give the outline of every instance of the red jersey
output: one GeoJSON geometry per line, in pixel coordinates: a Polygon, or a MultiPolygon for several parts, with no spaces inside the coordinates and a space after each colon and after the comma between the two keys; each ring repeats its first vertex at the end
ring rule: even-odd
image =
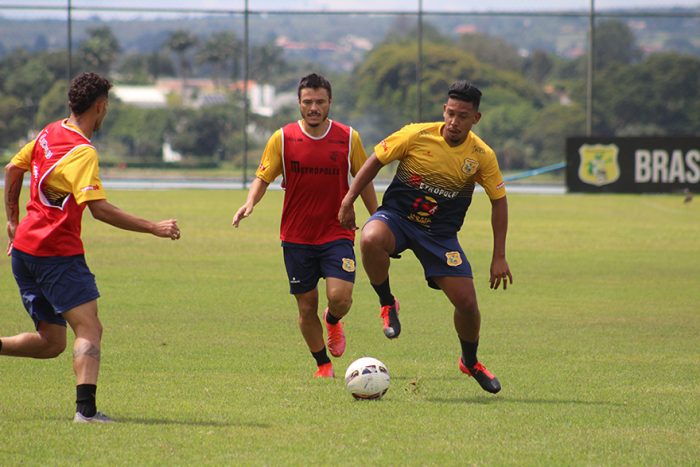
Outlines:
{"type": "Polygon", "coordinates": [[[354,232],[340,226],[337,216],[341,202],[348,190],[351,175],[355,175],[367,158],[358,135],[351,127],[331,121],[327,132],[319,137],[313,137],[304,132],[300,122],[289,123],[270,138],[256,175],[269,184],[282,172],[283,176],[282,186],[285,190],[284,204],[282,212],[280,237],[282,241],[299,244],[318,245],[341,239],[354,240],[354,232]]]}
{"type": "Polygon", "coordinates": [[[86,201],[106,198],[98,174],[97,154],[90,142],[78,129],[69,125],[65,120],[52,123],[42,130],[34,141],[28,145],[13,158],[12,163],[21,168],[31,170],[30,191],[30,199],[27,205],[27,214],[18,225],[13,244],[20,251],[37,256],[71,256],[85,253],[80,236],[82,216],[86,201]]]}

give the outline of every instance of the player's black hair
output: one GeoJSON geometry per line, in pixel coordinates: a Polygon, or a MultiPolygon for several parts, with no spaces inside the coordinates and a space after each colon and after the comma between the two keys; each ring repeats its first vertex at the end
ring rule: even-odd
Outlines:
{"type": "Polygon", "coordinates": [[[298,98],[302,97],[301,96],[301,90],[305,88],[319,89],[322,88],[327,90],[329,98],[330,100],[332,97],[331,83],[324,77],[315,73],[313,73],[306,76],[302,77],[299,83],[298,90],[298,98]]]}
{"type": "Polygon", "coordinates": [[[96,73],[90,72],[84,72],[75,77],[72,81],[68,94],[68,101],[71,112],[76,115],[80,115],[89,109],[99,98],[108,96],[109,91],[112,86],[111,82],[96,73]]]}
{"type": "Polygon", "coordinates": [[[455,81],[449,88],[447,97],[460,100],[467,102],[472,103],[475,109],[478,110],[482,94],[480,90],[469,82],[465,80],[455,81]]]}

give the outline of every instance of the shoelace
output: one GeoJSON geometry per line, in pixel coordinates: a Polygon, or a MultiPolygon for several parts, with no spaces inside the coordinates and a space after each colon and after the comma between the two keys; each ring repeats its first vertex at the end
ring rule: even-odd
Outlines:
{"type": "Polygon", "coordinates": [[[473,366],[475,367],[469,368],[470,374],[471,372],[473,376],[475,372],[480,372],[487,376],[488,378],[493,379],[493,375],[479,362],[477,362],[477,364],[473,366]]]}

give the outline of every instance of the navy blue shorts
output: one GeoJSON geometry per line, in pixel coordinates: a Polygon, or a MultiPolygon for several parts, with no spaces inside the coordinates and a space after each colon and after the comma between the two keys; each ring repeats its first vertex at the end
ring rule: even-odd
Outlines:
{"type": "Polygon", "coordinates": [[[61,257],[57,256],[41,257],[31,255],[12,248],[12,268],[15,279],[19,287],[21,298],[25,308],[33,320],[37,329],[40,321],[66,326],[66,322],[61,314],[78,306],[96,299],[99,295],[94,276],[90,271],[85,261],[84,255],[61,257]]]}
{"type": "Polygon", "coordinates": [[[471,266],[459,243],[456,235],[450,236],[436,236],[426,231],[421,227],[393,212],[385,210],[379,210],[366,221],[379,220],[386,224],[395,236],[396,242],[394,254],[399,254],[407,249],[412,250],[424,269],[425,278],[431,288],[440,289],[431,278],[438,277],[473,277],[471,266]]]}
{"type": "Polygon", "coordinates": [[[290,285],[290,293],[295,295],[307,292],[316,288],[320,278],[333,277],[354,283],[356,265],[353,244],[349,239],[342,239],[320,245],[308,245],[282,242],[284,259],[290,285]]]}

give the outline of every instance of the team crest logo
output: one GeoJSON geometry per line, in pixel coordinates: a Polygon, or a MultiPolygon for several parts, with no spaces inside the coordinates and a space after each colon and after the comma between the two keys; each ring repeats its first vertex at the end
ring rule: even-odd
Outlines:
{"type": "Polygon", "coordinates": [[[476,171],[478,167],[479,166],[478,161],[471,159],[465,159],[465,160],[462,166],[462,170],[465,174],[470,175],[471,175],[476,172],[476,171]]]}
{"type": "Polygon", "coordinates": [[[597,186],[601,186],[613,183],[619,179],[620,175],[620,169],[618,163],[618,157],[619,149],[617,145],[613,144],[606,145],[598,144],[593,145],[583,145],[579,148],[580,162],[578,173],[580,180],[585,183],[597,186]]]}
{"type": "Polygon", "coordinates": [[[347,258],[342,258],[342,269],[345,271],[350,273],[355,272],[356,266],[355,267],[355,262],[353,259],[347,258]]]}
{"type": "Polygon", "coordinates": [[[454,267],[458,266],[462,264],[462,259],[460,253],[456,251],[452,251],[454,252],[447,252],[445,253],[447,265],[454,267]]]}

